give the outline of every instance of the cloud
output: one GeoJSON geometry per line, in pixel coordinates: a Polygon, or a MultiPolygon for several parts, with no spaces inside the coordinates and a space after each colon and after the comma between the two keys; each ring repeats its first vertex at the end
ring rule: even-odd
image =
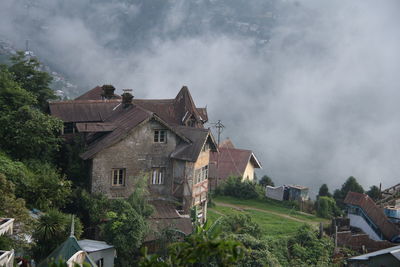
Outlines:
{"type": "Polygon", "coordinates": [[[22,35],[31,33],[34,26],[41,29],[34,38],[38,54],[47,61],[84,87],[82,92],[97,84],[112,83],[119,89],[133,87],[136,97],[173,98],[182,85],[188,85],[198,106],[207,105],[211,121],[221,119],[226,126],[224,137],[230,136],[238,147],[253,149],[265,167],[259,174],[268,173],[277,184],[296,183],[311,186],[315,192],[323,182],[333,188],[339,187],[349,175],[353,175],[366,187],[383,182],[383,187],[397,184],[400,167],[398,163],[400,127],[398,121],[400,109],[397,103],[399,96],[400,35],[398,29],[399,22],[397,1],[328,1],[262,1],[253,5],[246,1],[152,1],[112,1],[96,4],[86,1],[74,1],[65,6],[62,2],[40,0],[31,10],[37,24],[29,27],[23,17],[24,12],[9,0],[0,3],[1,34],[19,42],[27,38],[22,35]]]}

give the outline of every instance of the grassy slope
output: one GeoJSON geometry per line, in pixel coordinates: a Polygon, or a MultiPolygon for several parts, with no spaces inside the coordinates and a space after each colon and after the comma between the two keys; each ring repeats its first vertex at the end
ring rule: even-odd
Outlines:
{"type": "Polygon", "coordinates": [[[213,201],[220,204],[208,209],[208,219],[214,221],[221,216],[231,214],[238,213],[249,214],[253,219],[253,220],[259,224],[263,231],[265,236],[272,236],[276,237],[283,236],[287,236],[293,234],[297,229],[300,226],[304,223],[309,223],[315,225],[322,221],[327,224],[327,220],[319,218],[313,215],[304,214],[287,207],[286,207],[280,202],[269,200],[243,200],[230,197],[214,197],[213,201]],[[222,204],[236,205],[237,208],[222,206],[222,204]]]}

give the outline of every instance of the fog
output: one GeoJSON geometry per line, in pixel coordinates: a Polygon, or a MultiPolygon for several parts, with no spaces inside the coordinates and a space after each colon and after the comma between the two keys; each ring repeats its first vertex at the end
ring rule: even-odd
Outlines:
{"type": "Polygon", "coordinates": [[[355,176],[365,189],[382,182],[383,188],[399,183],[400,173],[400,106],[397,102],[400,97],[400,31],[399,1],[316,1],[247,1],[241,0],[155,1],[103,1],[95,4],[88,0],[60,1],[43,0],[33,1],[2,0],[0,4],[0,38],[11,40],[17,47],[24,48],[25,40],[30,39],[30,48],[45,62],[80,86],[82,93],[98,84],[111,83],[121,92],[123,88],[132,88],[137,98],[174,98],[182,85],[188,85],[197,106],[207,106],[211,123],[221,119],[225,126],[223,137],[230,137],[238,148],[252,149],[263,165],[257,176],[268,174],[277,185],[292,183],[310,186],[315,193],[322,183],[327,183],[331,190],[339,187],[348,176],[355,176]]]}

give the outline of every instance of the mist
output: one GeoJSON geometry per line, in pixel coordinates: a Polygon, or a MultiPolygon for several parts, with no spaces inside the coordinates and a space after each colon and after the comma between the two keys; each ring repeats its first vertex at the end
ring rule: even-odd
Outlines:
{"type": "Polygon", "coordinates": [[[136,98],[174,98],[183,84],[189,87],[197,106],[207,106],[211,123],[221,119],[225,127],[223,138],[230,137],[237,147],[253,150],[263,165],[257,176],[268,174],[277,185],[293,183],[309,186],[314,193],[325,182],[331,190],[339,187],[348,176],[354,176],[367,189],[372,185],[390,186],[399,183],[400,127],[399,84],[400,56],[399,1],[260,1],[225,1],[219,0],[177,1],[107,1],[96,3],[89,1],[52,1],[48,0],[28,1],[4,0],[0,4],[0,38],[6,38],[23,50],[26,39],[30,39],[30,48],[45,62],[80,86],[82,93],[97,85],[111,82],[121,93],[123,88],[132,88],[136,98]]]}

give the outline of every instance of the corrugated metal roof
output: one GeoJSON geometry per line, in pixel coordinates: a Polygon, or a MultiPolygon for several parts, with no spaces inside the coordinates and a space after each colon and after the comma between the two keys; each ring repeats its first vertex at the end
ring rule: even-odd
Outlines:
{"type": "Polygon", "coordinates": [[[76,127],[79,133],[80,132],[108,132],[112,131],[117,127],[112,123],[106,123],[97,122],[93,123],[76,123],[76,127]]]}
{"type": "MultiPolygon", "coordinates": [[[[364,254],[359,256],[353,257],[348,260],[352,261],[361,261],[368,260],[369,258],[378,256],[390,253],[391,254],[398,254],[400,251],[400,246],[396,246],[392,247],[380,250],[370,253],[364,254]]],[[[398,257],[396,256],[395,256],[396,258],[398,257]]]]}
{"type": "Polygon", "coordinates": [[[384,213],[383,209],[376,205],[375,203],[368,195],[354,192],[348,192],[344,201],[344,203],[361,207],[374,223],[380,230],[386,239],[390,240],[400,234],[400,230],[390,221],[384,213]]]}
{"type": "MultiPolygon", "coordinates": [[[[102,97],[103,92],[103,88],[99,86],[96,86],[96,87],[88,91],[75,99],[76,100],[103,100],[103,95],[102,97]]],[[[121,99],[121,96],[114,94],[113,97],[115,99],[121,99]]]]}
{"type": "Polygon", "coordinates": [[[212,144],[212,150],[217,151],[216,147],[217,145],[215,142],[209,129],[205,129],[181,126],[173,128],[178,132],[188,138],[192,143],[182,143],[178,145],[175,151],[171,154],[171,158],[182,160],[195,162],[197,159],[205,143],[208,141],[212,144]]]}
{"type": "Polygon", "coordinates": [[[67,101],[50,102],[49,105],[51,115],[56,117],[66,122],[104,122],[108,117],[112,115],[119,105],[121,105],[121,100],[86,100],[82,101],[72,100],[67,101]]]}
{"type": "Polygon", "coordinates": [[[81,248],[85,251],[89,253],[92,252],[99,251],[103,250],[110,249],[114,248],[114,246],[108,244],[104,241],[103,241],[85,239],[83,240],[79,240],[78,243],[81,248]]]}

